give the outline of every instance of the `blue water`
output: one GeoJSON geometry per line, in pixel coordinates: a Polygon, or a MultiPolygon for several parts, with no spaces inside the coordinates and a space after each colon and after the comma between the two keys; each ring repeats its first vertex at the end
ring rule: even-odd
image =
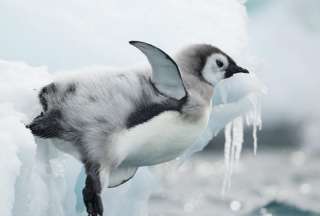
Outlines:
{"type": "Polygon", "coordinates": [[[318,213],[299,208],[295,206],[285,203],[276,201],[272,201],[264,206],[259,208],[255,210],[251,213],[246,216],[268,216],[266,215],[273,216],[320,216],[320,213],[318,213]]]}

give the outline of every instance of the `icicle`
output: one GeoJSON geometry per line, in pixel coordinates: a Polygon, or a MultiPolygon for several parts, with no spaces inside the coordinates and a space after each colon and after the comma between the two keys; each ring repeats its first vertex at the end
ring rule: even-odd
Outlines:
{"type": "Polygon", "coordinates": [[[247,127],[248,126],[250,125],[250,119],[248,113],[245,117],[247,127]]]}
{"type": "Polygon", "coordinates": [[[253,132],[252,137],[253,135],[253,141],[254,155],[258,154],[257,153],[257,126],[255,125],[253,125],[253,132]]]}
{"type": "Polygon", "coordinates": [[[233,122],[233,145],[234,145],[236,150],[235,155],[235,160],[237,166],[240,158],[240,157],[242,149],[243,139],[243,118],[241,117],[237,117],[233,122]]]}
{"type": "Polygon", "coordinates": [[[222,193],[223,195],[230,189],[231,185],[231,178],[234,170],[238,165],[242,148],[243,138],[243,117],[239,117],[226,125],[225,130],[225,149],[224,153],[225,159],[225,166],[226,170],[223,185],[222,193]]]}
{"type": "Polygon", "coordinates": [[[223,197],[224,195],[228,190],[230,185],[231,172],[230,168],[231,156],[231,133],[232,123],[228,123],[225,128],[224,132],[225,136],[225,142],[224,155],[225,169],[226,169],[224,178],[223,182],[222,193],[223,197]]]}
{"type": "Polygon", "coordinates": [[[253,139],[253,143],[254,155],[256,155],[258,146],[257,133],[257,129],[261,130],[262,126],[261,115],[261,104],[257,97],[256,96],[252,96],[251,98],[250,96],[250,100],[252,104],[253,108],[251,112],[251,119],[252,123],[251,123],[253,127],[253,134],[252,132],[253,139]]]}
{"type": "Polygon", "coordinates": [[[225,148],[224,152],[225,162],[225,169],[226,169],[223,183],[222,194],[224,196],[226,192],[230,189],[231,185],[231,178],[235,168],[238,166],[241,155],[243,140],[244,124],[252,125],[253,129],[253,149],[255,156],[257,152],[258,143],[257,136],[257,130],[260,130],[262,125],[260,109],[260,102],[258,99],[257,95],[250,95],[249,99],[251,103],[252,107],[250,111],[236,118],[225,126],[225,148]]]}

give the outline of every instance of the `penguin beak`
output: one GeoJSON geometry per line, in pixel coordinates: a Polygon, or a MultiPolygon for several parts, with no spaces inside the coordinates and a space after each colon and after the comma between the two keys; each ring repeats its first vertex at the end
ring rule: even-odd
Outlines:
{"type": "Polygon", "coordinates": [[[243,68],[236,65],[231,65],[226,69],[225,78],[228,78],[232,76],[237,73],[249,73],[249,71],[248,70],[243,68]]]}

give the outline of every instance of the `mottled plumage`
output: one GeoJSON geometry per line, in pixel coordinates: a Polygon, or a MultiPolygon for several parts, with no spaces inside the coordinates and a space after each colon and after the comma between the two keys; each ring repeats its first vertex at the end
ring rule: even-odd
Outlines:
{"type": "Polygon", "coordinates": [[[56,145],[62,149],[68,149],[69,153],[76,155],[85,165],[88,177],[84,191],[84,199],[89,215],[102,215],[102,207],[100,195],[102,185],[100,180],[110,187],[118,186],[132,178],[139,166],[153,165],[174,159],[190,146],[206,127],[211,109],[211,101],[214,85],[220,80],[228,77],[235,73],[247,71],[237,66],[231,58],[217,48],[210,45],[201,44],[192,46],[179,53],[174,60],[161,50],[151,45],[141,42],[130,42],[147,56],[153,71],[147,69],[122,71],[113,71],[107,70],[91,71],[86,74],[78,74],[57,80],[41,89],[39,99],[44,111],[28,126],[35,135],[46,138],[52,138],[65,142],[56,145]]]}

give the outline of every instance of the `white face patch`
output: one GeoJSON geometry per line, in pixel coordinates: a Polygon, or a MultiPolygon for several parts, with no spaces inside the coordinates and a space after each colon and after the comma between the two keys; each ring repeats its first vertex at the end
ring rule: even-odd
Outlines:
{"type": "Polygon", "coordinates": [[[225,74],[225,70],[228,66],[228,59],[222,54],[215,53],[208,57],[205,65],[202,71],[202,75],[205,80],[214,86],[221,80],[224,78],[225,74]]]}

